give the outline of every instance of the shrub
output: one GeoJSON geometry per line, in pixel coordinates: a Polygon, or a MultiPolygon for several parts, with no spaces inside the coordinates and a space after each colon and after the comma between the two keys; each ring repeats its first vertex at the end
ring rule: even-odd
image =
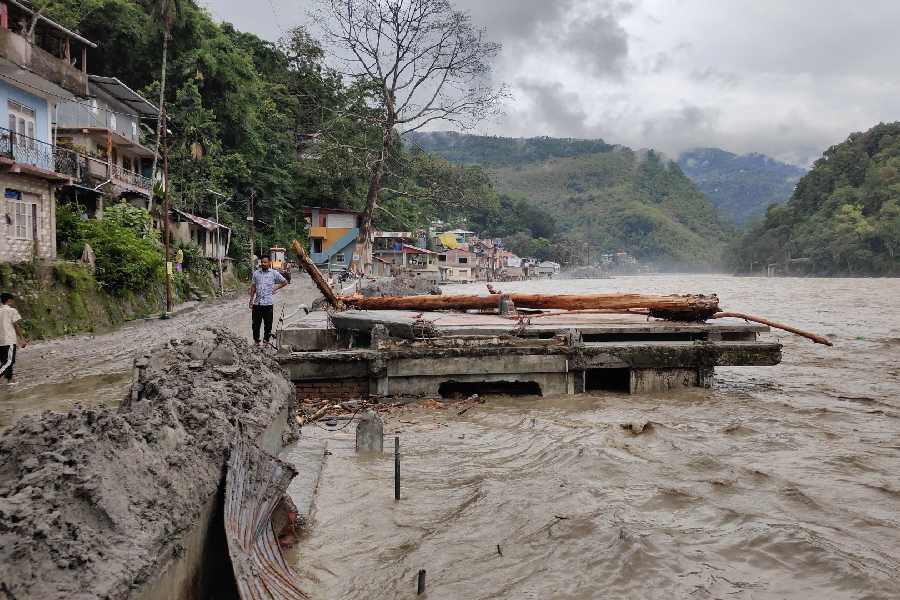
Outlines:
{"type": "Polygon", "coordinates": [[[199,274],[208,275],[213,272],[213,262],[201,256],[200,248],[195,243],[189,242],[177,241],[173,250],[173,259],[175,254],[179,249],[182,251],[184,259],[183,264],[184,269],[191,272],[199,274]]]}
{"type": "Polygon", "coordinates": [[[103,220],[113,222],[120,226],[131,230],[139,237],[143,239],[154,240],[159,240],[159,232],[153,228],[152,218],[147,210],[132,206],[124,201],[123,201],[108,207],[104,210],[103,220]]]}
{"type": "Polygon", "coordinates": [[[81,256],[84,243],[84,237],[82,229],[81,209],[78,205],[66,204],[57,205],[56,221],[57,246],[62,257],[69,260],[77,260],[81,256]]]}
{"type": "Polygon", "coordinates": [[[118,293],[127,290],[143,290],[150,284],[158,282],[163,275],[164,261],[162,252],[156,242],[140,235],[134,228],[122,225],[119,219],[107,219],[102,220],[82,222],[81,227],[85,240],[91,245],[96,257],[96,279],[101,286],[111,292],[118,293]]]}

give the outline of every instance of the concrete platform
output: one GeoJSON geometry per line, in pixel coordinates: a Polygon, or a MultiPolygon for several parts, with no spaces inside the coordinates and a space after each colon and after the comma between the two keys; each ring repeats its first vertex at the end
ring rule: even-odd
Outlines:
{"type": "Polygon", "coordinates": [[[312,313],[292,328],[279,332],[279,360],[296,383],[319,382],[316,386],[302,385],[326,395],[331,385],[350,379],[362,387],[335,386],[334,391],[352,389],[380,397],[406,396],[437,397],[474,393],[574,394],[587,391],[604,390],[640,393],[690,386],[710,386],[715,366],[771,366],[781,362],[781,344],[757,340],[769,328],[736,320],[721,320],[710,323],[680,323],[651,319],[638,315],[586,314],[553,314],[516,320],[489,314],[457,313],[416,313],[405,311],[348,311],[334,314],[312,313]]]}

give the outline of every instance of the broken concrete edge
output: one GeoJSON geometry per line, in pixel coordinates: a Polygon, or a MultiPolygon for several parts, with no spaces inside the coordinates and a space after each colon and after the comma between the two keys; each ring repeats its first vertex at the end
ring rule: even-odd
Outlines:
{"type": "Polygon", "coordinates": [[[190,340],[175,340],[136,357],[132,390],[119,409],[75,407],[67,413],[49,412],[23,418],[0,436],[0,579],[15,598],[62,597],[90,600],[111,597],[150,598],[199,597],[203,587],[213,584],[203,573],[203,563],[224,549],[211,547],[211,528],[216,521],[229,444],[238,424],[266,451],[276,455],[286,440],[295,438],[295,390],[275,363],[236,336],[222,330],[201,331],[190,340]]]}

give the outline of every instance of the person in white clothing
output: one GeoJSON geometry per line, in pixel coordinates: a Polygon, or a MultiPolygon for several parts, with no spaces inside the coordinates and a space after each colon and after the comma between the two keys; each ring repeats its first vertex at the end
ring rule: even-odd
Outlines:
{"type": "Polygon", "coordinates": [[[16,357],[17,345],[21,341],[21,348],[25,348],[28,343],[21,329],[21,316],[15,308],[15,299],[12,294],[3,292],[0,296],[0,382],[13,383],[13,371],[16,357]]]}

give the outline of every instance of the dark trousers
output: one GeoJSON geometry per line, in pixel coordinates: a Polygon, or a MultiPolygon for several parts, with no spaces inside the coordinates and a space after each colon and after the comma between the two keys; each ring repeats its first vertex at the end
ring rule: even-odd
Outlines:
{"type": "Polygon", "coordinates": [[[258,343],[260,340],[260,325],[264,324],[264,334],[263,339],[267,344],[270,338],[273,320],[273,305],[253,305],[252,310],[252,328],[254,341],[258,343]]]}
{"type": "Polygon", "coordinates": [[[6,346],[0,346],[0,377],[4,377],[9,381],[11,381],[13,377],[13,369],[15,362],[17,345],[8,345],[6,346]],[[7,368],[3,368],[7,363],[9,360],[9,364],[7,368]]]}

